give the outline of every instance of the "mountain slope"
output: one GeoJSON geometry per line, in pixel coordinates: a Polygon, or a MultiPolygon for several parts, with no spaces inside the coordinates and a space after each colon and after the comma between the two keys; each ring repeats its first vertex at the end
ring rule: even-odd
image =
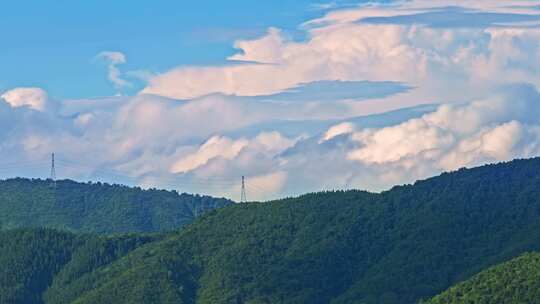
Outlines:
{"type": "MultiPolygon", "coordinates": [[[[454,172],[406,186],[401,186],[380,194],[355,191],[317,193],[266,203],[238,204],[209,212],[181,230],[167,234],[104,264],[83,263],[84,272],[73,272],[63,265],[43,294],[45,303],[357,303],[416,303],[422,299],[427,299],[489,267],[530,251],[540,251],[540,159],[530,159],[454,172]]],[[[81,269],[76,259],[71,269],[81,269]]],[[[10,268],[13,264],[3,263],[2,267],[10,268]]]]}
{"type": "Polygon", "coordinates": [[[105,265],[117,259],[143,244],[156,240],[158,237],[148,236],[123,236],[106,238],[88,235],[78,235],[46,229],[26,229],[0,232],[0,291],[0,303],[43,303],[42,296],[51,285],[59,284],[67,279],[71,282],[77,282],[78,278],[95,268],[105,265]]]}
{"type": "Polygon", "coordinates": [[[456,304],[465,303],[488,304],[492,303],[507,304],[538,303],[540,300],[540,253],[529,253],[521,256],[510,261],[490,268],[476,275],[472,278],[453,287],[443,293],[424,303],[427,304],[456,304]]]}
{"type": "Polygon", "coordinates": [[[79,183],[68,180],[58,181],[53,188],[50,181],[17,178],[0,182],[0,223],[4,229],[31,227],[48,227],[80,232],[111,233],[140,232],[151,232],[176,229],[190,222],[197,216],[211,209],[225,206],[232,203],[228,200],[196,195],[179,194],[175,192],[160,190],[145,190],[118,185],[79,183]]]}
{"type": "MultiPolygon", "coordinates": [[[[319,193],[262,204],[237,205],[210,212],[181,231],[161,241],[139,249],[104,270],[97,269],[92,291],[79,294],[77,303],[330,303],[414,303],[423,298],[428,298],[490,266],[528,251],[540,249],[540,159],[533,159],[455,172],[417,183],[412,186],[397,187],[380,195],[356,191],[319,193]],[[167,299],[156,300],[159,294],[168,295],[167,299]],[[157,277],[162,281],[156,285],[150,285],[157,277]]],[[[63,290],[71,290],[68,283],[63,290]]]]}

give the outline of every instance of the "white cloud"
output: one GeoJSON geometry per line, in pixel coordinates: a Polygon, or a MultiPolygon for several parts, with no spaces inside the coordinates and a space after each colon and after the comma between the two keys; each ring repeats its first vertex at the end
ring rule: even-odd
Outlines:
{"type": "MultiPolygon", "coordinates": [[[[5,139],[0,147],[0,155],[8,153],[17,159],[45,159],[54,150],[59,156],[59,175],[82,179],[93,176],[149,186],[172,187],[185,191],[198,192],[237,198],[239,191],[239,175],[247,176],[252,199],[266,199],[318,190],[355,187],[371,190],[383,190],[397,183],[411,182],[440,172],[495,161],[540,155],[540,96],[532,86],[522,85],[502,88],[488,97],[471,103],[442,105],[434,112],[391,126],[375,128],[362,128],[351,122],[335,124],[319,135],[287,137],[277,132],[259,132],[254,135],[218,135],[228,129],[232,131],[246,126],[242,118],[252,103],[243,101],[238,103],[217,96],[189,102],[183,102],[145,95],[123,99],[122,105],[102,111],[99,104],[95,109],[84,106],[78,114],[54,118],[45,113],[23,108],[8,108],[15,131],[1,132],[5,139]],[[18,115],[16,111],[27,111],[39,116],[18,115]],[[73,163],[62,163],[63,158],[73,163]]],[[[282,112],[261,116],[247,124],[270,121],[282,112]]],[[[254,107],[254,114],[261,109],[254,107]]]]}
{"type": "Polygon", "coordinates": [[[349,158],[353,160],[357,160],[366,163],[370,163],[381,164],[389,162],[394,162],[407,157],[429,152],[452,143],[453,139],[452,134],[446,134],[444,130],[431,126],[423,119],[415,119],[394,127],[390,127],[378,130],[369,130],[357,133],[353,135],[354,140],[361,142],[364,146],[357,150],[350,153],[349,158]]]}
{"type": "Polygon", "coordinates": [[[251,143],[251,146],[255,147],[259,151],[265,151],[274,155],[281,152],[294,145],[296,140],[290,139],[283,136],[277,132],[262,132],[255,137],[251,143]]]}
{"type": "Polygon", "coordinates": [[[248,41],[237,41],[235,44],[235,48],[241,50],[241,53],[235,54],[227,59],[232,60],[254,62],[272,64],[280,63],[282,57],[283,47],[286,41],[281,31],[276,28],[270,28],[267,33],[267,35],[259,39],[248,41]]]}
{"type": "Polygon", "coordinates": [[[195,152],[185,156],[174,163],[171,169],[172,173],[186,173],[206,164],[210,160],[217,157],[227,159],[231,159],[238,155],[241,150],[248,144],[247,140],[241,139],[234,141],[225,137],[214,136],[207,141],[195,152]]]}
{"type": "MultiPolygon", "coordinates": [[[[462,105],[442,105],[437,111],[395,126],[378,129],[368,129],[355,132],[352,136],[353,141],[357,142],[359,147],[348,152],[348,158],[363,165],[385,168],[389,171],[403,172],[398,179],[402,182],[406,182],[445,170],[454,170],[464,166],[474,166],[488,162],[509,160],[513,158],[540,156],[540,95],[529,86],[517,86],[513,88],[507,88],[510,92],[504,97],[499,96],[462,105]]],[[[380,180],[382,186],[385,180],[380,180]]]]}
{"type": "MultiPolygon", "coordinates": [[[[274,94],[309,82],[328,80],[357,81],[362,80],[404,82],[416,88],[397,99],[386,99],[373,106],[379,108],[366,114],[429,102],[439,102],[466,101],[481,97],[498,85],[512,81],[525,81],[540,85],[540,77],[536,71],[540,68],[538,47],[540,40],[540,29],[533,27],[523,27],[523,22],[492,24],[486,21],[485,26],[465,26],[482,19],[473,12],[539,15],[534,9],[508,7],[507,3],[495,1],[413,1],[391,5],[367,5],[349,9],[330,12],[322,18],[304,24],[307,38],[302,41],[291,40],[281,31],[272,27],[265,36],[258,39],[237,41],[235,45],[240,51],[228,59],[244,61],[248,63],[202,67],[179,67],[150,78],[148,86],[142,92],[177,98],[187,99],[217,92],[234,95],[252,96],[274,94]],[[374,23],[358,22],[365,18],[380,17],[411,16],[422,13],[444,11],[444,7],[457,5],[469,10],[456,13],[454,26],[438,27],[425,26],[422,22],[414,23],[374,23]]],[[[366,109],[372,106],[355,105],[366,109]]]]}
{"type": "Polygon", "coordinates": [[[127,63],[125,54],[120,52],[112,51],[105,51],[98,54],[96,58],[102,59],[108,62],[108,78],[114,85],[117,90],[120,90],[126,87],[130,87],[131,83],[122,77],[122,74],[117,66],[127,63]]]}
{"type": "Polygon", "coordinates": [[[37,88],[24,88],[20,87],[22,88],[17,88],[4,92],[0,97],[12,107],[28,107],[34,110],[40,111],[44,111],[47,107],[48,99],[48,95],[43,89],[37,88]]]}
{"type": "Polygon", "coordinates": [[[345,134],[348,134],[353,132],[355,128],[353,124],[349,122],[345,122],[340,124],[333,126],[329,129],[325,133],[321,142],[329,140],[337,136],[345,134]]]}
{"type": "Polygon", "coordinates": [[[275,193],[279,193],[282,191],[285,184],[287,180],[287,173],[283,171],[278,171],[258,176],[250,177],[246,182],[246,196],[249,201],[260,200],[267,200],[275,198],[275,193]]]}

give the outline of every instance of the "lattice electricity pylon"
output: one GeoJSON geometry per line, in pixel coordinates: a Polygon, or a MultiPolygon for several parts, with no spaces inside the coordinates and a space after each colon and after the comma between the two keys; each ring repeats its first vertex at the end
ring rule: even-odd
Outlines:
{"type": "Polygon", "coordinates": [[[246,189],[245,182],[245,178],[246,177],[242,176],[241,187],[241,196],[240,203],[245,203],[247,202],[246,189]]]}
{"type": "Polygon", "coordinates": [[[52,153],[51,158],[51,166],[50,179],[52,183],[52,186],[56,187],[56,178],[55,161],[55,155],[56,154],[52,153]]]}

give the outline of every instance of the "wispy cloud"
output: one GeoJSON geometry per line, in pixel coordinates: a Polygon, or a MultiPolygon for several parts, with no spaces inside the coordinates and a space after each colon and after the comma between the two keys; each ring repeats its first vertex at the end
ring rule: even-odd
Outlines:
{"type": "Polygon", "coordinates": [[[130,82],[123,78],[118,66],[126,63],[126,57],[123,53],[115,51],[105,51],[100,53],[95,57],[98,59],[105,60],[108,64],[108,78],[113,84],[115,88],[120,92],[123,88],[133,86],[130,82]]]}

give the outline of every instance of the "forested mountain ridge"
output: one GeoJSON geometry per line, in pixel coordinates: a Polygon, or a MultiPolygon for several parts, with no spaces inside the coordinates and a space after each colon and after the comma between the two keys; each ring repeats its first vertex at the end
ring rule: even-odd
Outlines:
{"type": "Polygon", "coordinates": [[[110,237],[101,237],[93,235],[78,235],[66,232],[60,232],[48,229],[36,228],[34,229],[24,229],[0,232],[0,294],[0,303],[43,303],[43,298],[47,298],[46,290],[53,290],[56,285],[63,284],[67,281],[79,288],[90,288],[91,286],[84,283],[85,277],[96,268],[106,265],[145,244],[159,239],[158,235],[129,235],[110,237]]]}
{"type": "Polygon", "coordinates": [[[540,253],[528,253],[509,261],[495,266],[483,271],[467,281],[458,284],[423,304],[460,304],[464,303],[487,304],[495,303],[500,304],[509,304],[540,303],[540,253]]]}
{"type": "Polygon", "coordinates": [[[231,204],[230,200],[197,195],[179,194],[173,191],[157,190],[145,190],[125,186],[100,183],[80,183],[69,180],[56,181],[56,186],[52,186],[52,181],[46,180],[17,178],[0,181],[0,224],[3,229],[7,229],[31,227],[48,227],[77,232],[110,233],[145,232],[153,232],[177,229],[190,222],[196,217],[211,209],[225,206],[231,204]]]}
{"type": "MultiPolygon", "coordinates": [[[[165,234],[125,254],[101,264],[70,262],[72,269],[84,269],[84,275],[59,275],[70,272],[61,267],[39,301],[26,303],[247,303],[321,303],[410,304],[431,298],[457,283],[468,279],[486,268],[511,259],[527,252],[540,250],[540,159],[529,159],[457,171],[377,194],[360,191],[321,192],[265,203],[237,204],[208,212],[181,230],[165,234]]],[[[9,270],[12,264],[1,264],[9,270]]]]}

